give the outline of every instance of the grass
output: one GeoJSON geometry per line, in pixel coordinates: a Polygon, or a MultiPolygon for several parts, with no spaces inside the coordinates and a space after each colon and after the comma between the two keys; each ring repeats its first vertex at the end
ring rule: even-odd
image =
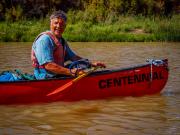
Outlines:
{"type": "MultiPolygon", "coordinates": [[[[114,23],[106,21],[103,23],[97,23],[93,24],[92,22],[85,21],[69,22],[65,31],[64,36],[68,41],[81,41],[85,42],[92,41],[107,42],[118,41],[116,42],[125,41],[141,42],[156,41],[176,41],[176,42],[180,41],[180,26],[179,22],[180,18],[180,15],[175,15],[170,18],[154,18],[150,17],[148,18],[140,16],[133,17],[131,16],[120,16],[114,23]]],[[[44,31],[49,29],[49,19],[42,19],[40,20],[28,20],[13,22],[0,22],[0,41],[7,42],[9,41],[14,42],[32,42],[38,34],[44,31]]]]}

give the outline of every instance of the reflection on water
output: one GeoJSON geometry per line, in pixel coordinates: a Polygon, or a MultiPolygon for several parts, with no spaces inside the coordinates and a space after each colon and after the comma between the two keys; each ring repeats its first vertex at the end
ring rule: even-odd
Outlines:
{"type": "MultiPolygon", "coordinates": [[[[107,68],[112,68],[132,66],[144,63],[147,58],[169,58],[170,74],[168,82],[166,86],[160,95],[137,97],[116,98],[103,100],[91,101],[82,101],[69,103],[65,102],[58,102],[46,104],[34,105],[4,106],[0,106],[0,134],[15,135],[19,134],[26,135],[68,135],[118,135],[122,134],[129,135],[178,135],[180,132],[180,96],[179,92],[180,82],[180,50],[179,43],[71,43],[71,47],[80,55],[93,60],[99,60],[104,62],[107,64],[107,68]]],[[[32,72],[30,56],[31,43],[0,43],[0,71],[18,68],[26,72],[32,72]]]]}

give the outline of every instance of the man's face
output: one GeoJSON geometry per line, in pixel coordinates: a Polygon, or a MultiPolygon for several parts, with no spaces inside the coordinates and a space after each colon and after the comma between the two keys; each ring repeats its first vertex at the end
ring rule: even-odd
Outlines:
{"type": "Polygon", "coordinates": [[[61,37],[61,36],[65,29],[66,25],[65,21],[61,18],[55,18],[51,20],[50,27],[51,31],[53,32],[56,37],[61,37]]]}

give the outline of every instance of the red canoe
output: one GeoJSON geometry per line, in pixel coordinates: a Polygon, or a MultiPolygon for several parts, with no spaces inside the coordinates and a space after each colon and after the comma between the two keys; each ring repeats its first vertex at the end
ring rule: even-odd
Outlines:
{"type": "Polygon", "coordinates": [[[158,93],[162,90],[166,83],[168,78],[168,59],[162,60],[151,60],[147,64],[140,65],[133,67],[114,70],[108,70],[98,71],[94,72],[78,81],[71,86],[53,95],[47,96],[50,93],[64,85],[74,78],[65,78],[42,80],[25,81],[11,82],[0,82],[0,104],[19,104],[40,103],[44,102],[65,101],[76,101],[84,99],[89,100],[98,99],[102,99],[110,97],[121,96],[121,97],[128,96],[137,96],[150,95],[158,93]]]}

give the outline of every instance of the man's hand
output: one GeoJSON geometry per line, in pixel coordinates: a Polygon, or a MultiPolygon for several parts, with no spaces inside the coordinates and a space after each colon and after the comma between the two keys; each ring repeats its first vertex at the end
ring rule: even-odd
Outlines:
{"type": "Polygon", "coordinates": [[[106,65],[104,63],[100,62],[91,62],[91,64],[93,67],[97,67],[98,66],[104,68],[106,68],[106,65]]]}
{"type": "Polygon", "coordinates": [[[77,74],[77,76],[81,75],[85,73],[83,70],[77,68],[73,68],[72,70],[71,68],[71,72],[72,76],[76,76],[77,74]]]}

